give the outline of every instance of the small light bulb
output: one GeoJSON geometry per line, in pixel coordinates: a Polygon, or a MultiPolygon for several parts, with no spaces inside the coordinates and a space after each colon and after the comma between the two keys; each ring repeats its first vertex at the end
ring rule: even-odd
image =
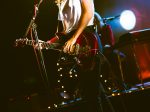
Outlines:
{"type": "Polygon", "coordinates": [[[130,94],[132,91],[129,91],[130,94]]]}
{"type": "Polygon", "coordinates": [[[112,88],[108,87],[109,90],[112,90],[110,89],[112,88]]]}
{"type": "Polygon", "coordinates": [[[70,71],[69,73],[71,76],[72,72],[72,71],[70,71]]]}
{"type": "Polygon", "coordinates": [[[71,78],[74,76],[70,75],[71,78]]]}
{"type": "Polygon", "coordinates": [[[57,105],[55,103],[54,106],[55,107],[57,108],[57,105]]]}
{"type": "Polygon", "coordinates": [[[114,92],[112,95],[113,96],[115,96],[114,92]]]}
{"type": "Polygon", "coordinates": [[[62,102],[62,105],[66,104],[64,103],[66,102],[62,102]]]}
{"type": "Polygon", "coordinates": [[[65,57],[61,57],[62,60],[65,60],[65,57]]]}

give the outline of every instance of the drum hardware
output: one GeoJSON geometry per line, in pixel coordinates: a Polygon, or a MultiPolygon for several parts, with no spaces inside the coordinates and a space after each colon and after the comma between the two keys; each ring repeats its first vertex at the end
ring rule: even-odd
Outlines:
{"type": "Polygon", "coordinates": [[[116,52],[115,53],[117,54],[117,58],[119,63],[119,68],[122,82],[123,87],[125,91],[126,94],[128,89],[128,88],[125,82],[124,77],[122,66],[122,59],[120,58],[124,58],[126,57],[121,57],[121,52],[119,50],[115,50],[116,52]]]}
{"type": "Polygon", "coordinates": [[[140,78],[139,76],[141,84],[141,87],[139,88],[144,89],[144,85],[143,81],[140,67],[138,62],[137,59],[135,52],[135,48],[133,44],[131,48],[132,48],[132,49],[135,62],[136,65],[139,73],[140,78]]]}

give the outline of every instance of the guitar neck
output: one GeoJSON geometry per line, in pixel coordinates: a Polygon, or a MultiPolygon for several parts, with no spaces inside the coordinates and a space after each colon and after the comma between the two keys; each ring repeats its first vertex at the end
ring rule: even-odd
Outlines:
{"type": "MultiPolygon", "coordinates": [[[[27,40],[26,43],[26,45],[31,45],[32,46],[36,44],[35,41],[36,40],[27,40]]],[[[50,44],[46,42],[38,42],[41,43],[45,46],[49,46],[50,44]]]]}
{"type": "MultiPolygon", "coordinates": [[[[53,43],[41,42],[42,43],[42,47],[48,49],[53,49],[57,50],[56,47],[60,44],[56,43],[53,43]]],[[[35,44],[35,40],[27,40],[26,43],[26,45],[29,45],[34,46],[35,44]]]]}
{"type": "Polygon", "coordinates": [[[35,45],[35,41],[33,40],[26,40],[25,44],[27,45],[31,45],[31,46],[35,45]]]}

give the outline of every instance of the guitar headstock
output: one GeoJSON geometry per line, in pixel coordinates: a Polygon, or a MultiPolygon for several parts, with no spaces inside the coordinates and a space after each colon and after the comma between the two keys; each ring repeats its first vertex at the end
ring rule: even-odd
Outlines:
{"type": "Polygon", "coordinates": [[[21,47],[25,46],[28,40],[27,38],[19,38],[21,39],[16,39],[15,42],[15,47],[21,47]]]}

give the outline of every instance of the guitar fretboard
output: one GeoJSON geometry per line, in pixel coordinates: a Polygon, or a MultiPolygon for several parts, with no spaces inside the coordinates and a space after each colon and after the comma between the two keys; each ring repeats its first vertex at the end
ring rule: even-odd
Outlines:
{"type": "MultiPolygon", "coordinates": [[[[44,42],[40,42],[38,43],[42,43],[42,47],[48,49],[53,49],[57,50],[59,49],[54,49],[60,44],[56,43],[50,43],[44,42]]],[[[35,45],[35,41],[33,40],[26,40],[26,45],[31,45],[31,46],[35,45]]]]}

